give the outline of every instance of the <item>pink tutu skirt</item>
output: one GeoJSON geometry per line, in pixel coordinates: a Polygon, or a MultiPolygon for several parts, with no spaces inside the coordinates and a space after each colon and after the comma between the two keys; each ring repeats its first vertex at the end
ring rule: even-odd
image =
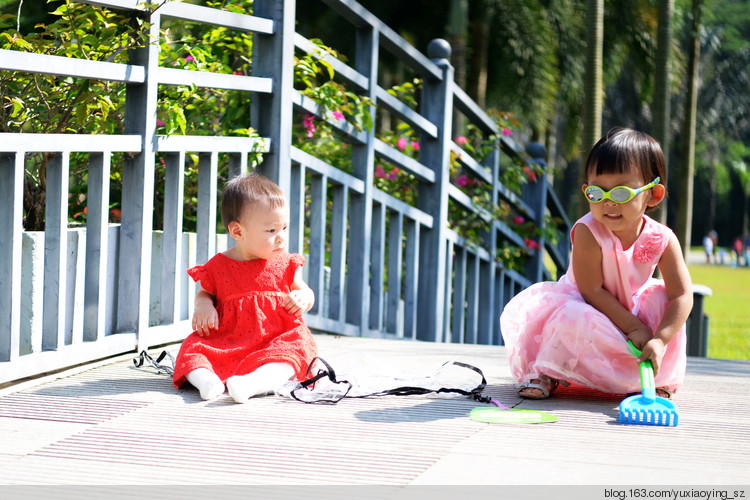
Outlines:
{"type": "MultiPolygon", "coordinates": [[[[501,329],[509,357],[511,372],[520,383],[538,378],[542,374],[560,380],[610,393],[632,393],[641,391],[638,362],[628,349],[626,336],[602,313],[584,301],[576,286],[564,276],[557,282],[537,283],[518,294],[507,304],[501,316],[501,329]]],[[[668,302],[668,298],[662,280],[651,279],[632,297],[635,305],[633,313],[653,331],[661,321],[668,302]]],[[[686,338],[684,325],[667,346],[660,370],[655,379],[656,387],[668,387],[675,392],[683,382],[686,366],[686,338]]]]}

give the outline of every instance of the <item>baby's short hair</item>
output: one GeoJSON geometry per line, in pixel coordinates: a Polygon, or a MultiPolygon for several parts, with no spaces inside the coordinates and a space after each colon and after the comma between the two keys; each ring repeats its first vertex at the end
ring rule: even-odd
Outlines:
{"type": "Polygon", "coordinates": [[[286,198],[278,185],[263,175],[251,171],[247,174],[235,177],[227,183],[222,197],[221,208],[222,221],[227,231],[229,231],[228,225],[232,222],[240,219],[245,208],[259,205],[272,210],[286,205],[286,198]]]}

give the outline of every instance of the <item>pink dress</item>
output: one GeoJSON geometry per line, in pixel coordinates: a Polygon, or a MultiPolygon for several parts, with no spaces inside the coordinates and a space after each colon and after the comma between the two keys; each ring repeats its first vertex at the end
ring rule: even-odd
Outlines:
{"type": "MultiPolygon", "coordinates": [[[[512,373],[520,383],[539,378],[540,374],[610,393],[625,393],[640,392],[641,387],[637,360],[628,351],[625,335],[604,314],[585,302],[578,290],[571,265],[560,281],[536,283],[514,297],[506,306],[500,318],[502,334],[506,345],[512,373]]],[[[662,319],[668,300],[663,281],[651,276],[669,241],[671,230],[644,215],[645,223],[641,234],[629,249],[623,250],[619,239],[589,213],[575,224],[585,224],[591,231],[602,249],[602,263],[605,288],[653,331],[662,319]]],[[[655,379],[656,386],[676,390],[683,383],[686,366],[686,338],[684,325],[667,346],[661,368],[655,379]]]]}
{"type": "Polygon", "coordinates": [[[216,297],[216,308],[219,315],[219,328],[203,338],[193,331],[183,342],[175,362],[174,385],[178,387],[185,383],[187,373],[198,368],[211,369],[224,383],[230,376],[249,374],[264,364],[274,362],[286,362],[292,365],[299,380],[306,378],[306,370],[317,353],[315,341],[301,316],[287,313],[282,306],[284,298],[291,290],[297,269],[306,261],[302,255],[284,253],[270,260],[237,261],[219,253],[203,265],[196,266],[188,270],[188,274],[196,281],[200,281],[202,288],[216,297]]]}

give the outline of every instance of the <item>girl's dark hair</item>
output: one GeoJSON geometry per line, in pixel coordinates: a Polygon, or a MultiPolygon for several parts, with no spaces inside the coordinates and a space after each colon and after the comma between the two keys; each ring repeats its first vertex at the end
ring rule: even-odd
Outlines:
{"type": "MultiPolygon", "coordinates": [[[[636,171],[640,173],[646,183],[653,181],[656,177],[660,177],[660,184],[664,184],[666,180],[666,161],[660,145],[654,138],[643,132],[625,128],[616,128],[611,130],[597,142],[590,152],[587,160],[585,173],[587,178],[592,175],[609,174],[618,174],[636,171]]],[[[653,210],[657,206],[647,209],[653,210]]]]}
{"type": "Polygon", "coordinates": [[[252,171],[247,174],[235,177],[227,183],[222,197],[221,208],[222,221],[227,231],[229,231],[228,225],[233,221],[238,221],[246,207],[253,207],[260,204],[265,208],[275,209],[282,207],[287,203],[285,197],[279,186],[269,179],[252,171]]]}

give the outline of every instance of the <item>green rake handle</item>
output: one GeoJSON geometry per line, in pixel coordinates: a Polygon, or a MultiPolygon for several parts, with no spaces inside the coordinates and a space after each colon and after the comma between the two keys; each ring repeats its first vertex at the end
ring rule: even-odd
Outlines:
{"type": "MultiPolygon", "coordinates": [[[[650,401],[654,401],[656,397],[655,388],[655,384],[653,368],[651,361],[648,359],[639,363],[640,371],[640,377],[643,397],[650,401]]],[[[630,352],[636,357],[640,356],[642,352],[635,347],[631,340],[627,340],[630,352]]]]}

